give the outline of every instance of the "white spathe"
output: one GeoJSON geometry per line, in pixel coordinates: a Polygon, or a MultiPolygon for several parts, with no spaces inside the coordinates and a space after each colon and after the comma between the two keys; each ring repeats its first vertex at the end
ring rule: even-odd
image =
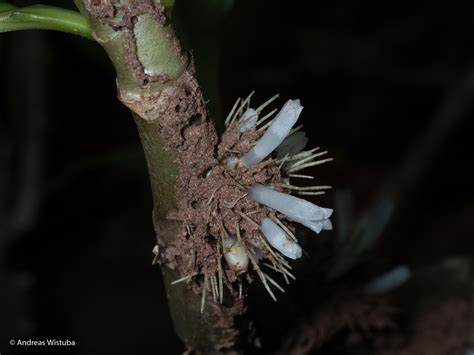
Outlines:
{"type": "Polygon", "coordinates": [[[285,231],[269,218],[265,217],[261,223],[261,230],[265,237],[271,245],[285,256],[292,259],[299,259],[302,255],[302,249],[299,244],[292,240],[285,231]]]}
{"type": "Polygon", "coordinates": [[[291,156],[296,154],[302,151],[307,144],[308,140],[305,133],[300,131],[294,133],[289,136],[283,141],[281,145],[276,148],[277,158],[280,159],[284,158],[286,155],[291,156]]]}
{"type": "Polygon", "coordinates": [[[296,122],[303,108],[301,105],[299,100],[288,100],[276,116],[262,137],[260,138],[255,146],[241,158],[241,162],[244,166],[253,167],[259,163],[280,145],[287,136],[296,122]]]}
{"type": "Polygon", "coordinates": [[[332,209],[320,207],[310,202],[300,198],[276,191],[260,184],[255,184],[250,189],[248,194],[249,198],[257,202],[272,208],[284,214],[290,218],[299,222],[306,220],[309,221],[320,221],[322,222],[330,217],[333,211],[332,209]]]}
{"type": "Polygon", "coordinates": [[[295,221],[302,224],[306,227],[310,229],[319,234],[322,230],[332,230],[332,224],[330,220],[329,219],[317,220],[318,221],[299,219],[295,219],[295,221]]]}
{"type": "Polygon", "coordinates": [[[410,278],[411,274],[410,268],[406,265],[399,265],[388,272],[378,277],[365,286],[365,292],[369,294],[380,295],[391,291],[397,288],[406,282],[410,278]]]}
{"type": "Polygon", "coordinates": [[[239,130],[241,134],[242,133],[243,133],[254,126],[257,123],[258,119],[258,112],[252,108],[248,108],[242,115],[239,120],[239,122],[243,123],[239,130]]]}
{"type": "Polygon", "coordinates": [[[249,262],[249,258],[245,249],[238,241],[234,236],[227,236],[222,238],[224,252],[223,250],[224,257],[230,268],[234,270],[239,273],[247,270],[249,262]]]}

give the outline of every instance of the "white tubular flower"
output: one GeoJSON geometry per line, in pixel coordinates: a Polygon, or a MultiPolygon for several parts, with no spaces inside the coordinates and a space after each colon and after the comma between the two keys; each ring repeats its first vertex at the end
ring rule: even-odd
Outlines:
{"type": "Polygon", "coordinates": [[[270,244],[272,246],[284,255],[289,258],[294,259],[299,259],[302,255],[302,250],[298,243],[292,240],[287,233],[274,222],[269,218],[267,217],[262,220],[261,225],[261,229],[263,234],[270,244]]]}
{"type": "Polygon", "coordinates": [[[293,219],[297,222],[305,226],[310,229],[319,234],[322,230],[332,230],[332,224],[330,220],[329,219],[325,219],[317,221],[308,220],[300,219],[296,218],[298,219],[293,219]]]}
{"type": "Polygon", "coordinates": [[[287,136],[296,122],[303,108],[300,104],[300,100],[288,100],[278,114],[276,116],[264,134],[253,148],[241,158],[241,162],[244,166],[253,167],[263,160],[265,158],[279,146],[287,136]]]}
{"type": "Polygon", "coordinates": [[[384,294],[393,290],[397,288],[403,284],[411,277],[411,273],[410,268],[406,265],[400,265],[371,281],[365,288],[365,292],[369,294],[376,295],[384,294]]]}
{"type": "Polygon", "coordinates": [[[242,115],[239,120],[239,122],[243,123],[239,130],[241,134],[242,133],[243,133],[254,126],[255,126],[258,120],[258,112],[252,108],[248,108],[242,115]]]}
{"type": "Polygon", "coordinates": [[[249,198],[257,202],[272,208],[284,214],[291,219],[304,225],[318,233],[323,229],[329,229],[333,226],[330,223],[326,222],[331,215],[333,210],[328,208],[323,208],[303,199],[273,190],[260,184],[256,184],[251,187],[248,194],[249,198]]]}
{"type": "Polygon", "coordinates": [[[232,269],[239,273],[245,272],[247,270],[249,262],[249,258],[244,247],[240,244],[234,236],[226,236],[222,238],[222,243],[224,251],[224,257],[226,261],[232,269]]]}
{"type": "Polygon", "coordinates": [[[309,140],[304,132],[299,131],[292,134],[287,137],[281,144],[281,145],[276,148],[277,158],[281,159],[288,155],[289,156],[295,155],[303,150],[309,140]]]}

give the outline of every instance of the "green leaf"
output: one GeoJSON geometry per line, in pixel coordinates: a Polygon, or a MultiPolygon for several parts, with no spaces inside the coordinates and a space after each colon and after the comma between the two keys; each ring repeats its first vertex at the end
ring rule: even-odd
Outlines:
{"type": "Polygon", "coordinates": [[[4,2],[0,2],[0,33],[13,31],[33,29],[39,29],[54,30],[79,35],[92,40],[92,31],[86,19],[78,12],[62,8],[44,5],[35,5],[19,8],[4,2]]]}

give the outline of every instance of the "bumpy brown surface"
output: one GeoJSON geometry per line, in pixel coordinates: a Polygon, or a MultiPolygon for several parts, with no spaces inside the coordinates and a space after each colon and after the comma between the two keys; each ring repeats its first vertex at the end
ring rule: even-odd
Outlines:
{"type": "MultiPolygon", "coordinates": [[[[271,210],[256,203],[247,198],[247,191],[254,183],[264,183],[278,186],[281,179],[280,170],[275,163],[267,164],[263,163],[251,169],[244,167],[228,168],[225,160],[230,157],[238,157],[248,151],[259,135],[254,128],[243,134],[239,133],[237,125],[231,125],[223,136],[219,144],[215,146],[217,154],[208,150],[206,156],[195,151],[189,157],[189,161],[180,162],[180,178],[177,185],[178,209],[169,213],[169,218],[184,221],[183,231],[172,245],[168,245],[165,259],[167,263],[179,269],[183,276],[200,272],[205,268],[209,275],[217,274],[217,264],[221,262],[222,253],[218,253],[221,234],[236,235],[238,227],[243,240],[259,239],[259,230],[258,226],[242,217],[239,213],[246,214],[250,213],[248,217],[257,223],[265,216],[274,214],[271,210]]],[[[184,141],[191,142],[193,149],[199,146],[199,141],[202,136],[202,122],[192,123],[183,129],[184,141]]],[[[236,274],[223,263],[226,276],[225,283],[232,292],[232,282],[236,280],[236,274]]]]}

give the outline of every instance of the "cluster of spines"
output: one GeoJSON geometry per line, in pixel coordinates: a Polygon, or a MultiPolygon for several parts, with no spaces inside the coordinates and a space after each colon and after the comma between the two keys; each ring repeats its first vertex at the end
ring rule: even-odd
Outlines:
{"type": "MultiPolygon", "coordinates": [[[[275,117],[270,118],[277,112],[277,108],[260,118],[259,117],[263,110],[280,96],[274,96],[255,109],[249,108],[253,91],[247,98],[236,101],[225,121],[225,129],[238,129],[240,134],[250,129],[255,129],[261,136],[244,156],[237,156],[225,160],[226,169],[252,168],[257,166],[262,168],[270,164],[275,164],[282,177],[281,183],[277,187],[285,192],[278,192],[274,186],[266,187],[259,184],[249,187],[239,199],[247,198],[278,211],[289,219],[302,224],[318,233],[323,229],[331,229],[330,217],[332,210],[320,207],[299,198],[286,194],[291,193],[299,195],[321,195],[331,187],[326,185],[298,186],[291,184],[289,179],[315,179],[311,176],[298,173],[303,169],[325,163],[333,158],[320,158],[326,155],[327,151],[320,152],[319,148],[303,151],[308,139],[301,130],[302,126],[293,127],[302,109],[299,100],[289,100],[275,117]],[[273,151],[277,152],[274,157],[269,156],[273,151]]],[[[301,249],[293,232],[275,213],[266,217],[259,223],[252,218],[252,212],[246,213],[234,211],[243,219],[255,226],[260,231],[253,240],[243,240],[239,225],[235,225],[235,230],[230,235],[221,221],[220,226],[220,237],[216,243],[217,267],[217,274],[210,275],[205,265],[200,271],[192,273],[172,282],[172,284],[189,281],[198,276],[202,277],[201,296],[201,313],[205,307],[206,294],[210,293],[214,302],[222,303],[224,296],[224,272],[222,264],[222,258],[227,261],[228,266],[237,272],[238,298],[242,297],[243,281],[241,277],[251,265],[272,299],[277,300],[269,284],[284,293],[284,289],[262,269],[261,265],[281,274],[287,284],[296,277],[291,273],[292,267],[282,255],[294,259],[301,257],[301,249]],[[262,251],[266,251],[268,262],[262,260],[262,251]]],[[[232,209],[236,202],[223,205],[232,209]]],[[[187,234],[192,234],[191,228],[187,225],[187,234]]],[[[209,202],[214,198],[212,193],[209,202]]],[[[246,189],[241,183],[240,188],[246,189]]]]}

